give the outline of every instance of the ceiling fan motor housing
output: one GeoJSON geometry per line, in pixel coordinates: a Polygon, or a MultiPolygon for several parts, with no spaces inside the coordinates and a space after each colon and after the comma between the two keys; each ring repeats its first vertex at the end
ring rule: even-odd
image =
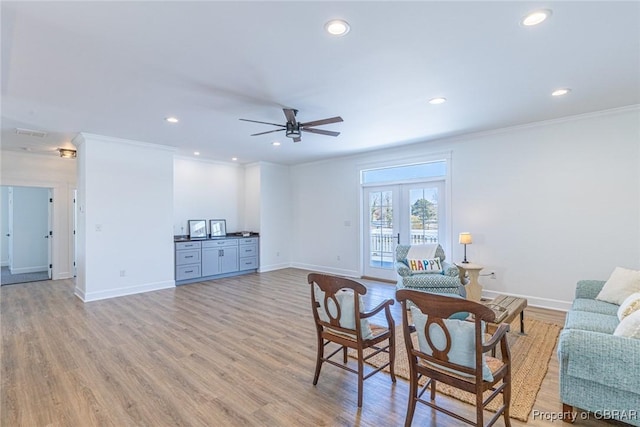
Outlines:
{"type": "Polygon", "coordinates": [[[301,132],[300,127],[298,123],[295,123],[287,122],[286,127],[286,134],[285,132],[286,137],[293,138],[298,138],[301,136],[301,132]]]}

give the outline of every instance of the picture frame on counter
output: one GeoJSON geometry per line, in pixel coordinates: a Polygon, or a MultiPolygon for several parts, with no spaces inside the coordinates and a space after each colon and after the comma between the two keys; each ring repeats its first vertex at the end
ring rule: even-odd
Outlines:
{"type": "Polygon", "coordinates": [[[188,220],[189,238],[192,239],[206,239],[207,235],[206,220],[188,220]]]}
{"type": "Polygon", "coordinates": [[[209,228],[211,237],[226,237],[226,220],[222,219],[212,219],[214,220],[210,220],[209,228]]]}

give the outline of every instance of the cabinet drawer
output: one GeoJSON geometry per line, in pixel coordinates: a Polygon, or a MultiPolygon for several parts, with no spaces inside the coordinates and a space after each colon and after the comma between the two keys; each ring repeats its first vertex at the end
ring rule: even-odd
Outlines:
{"type": "Polygon", "coordinates": [[[257,254],[257,245],[240,245],[240,249],[239,256],[242,257],[249,257],[256,256],[257,254]]]}
{"type": "Polygon", "coordinates": [[[238,243],[242,246],[243,245],[256,245],[258,241],[258,238],[242,238],[244,239],[240,239],[240,243],[238,243]]]}
{"type": "Polygon", "coordinates": [[[239,263],[239,270],[241,271],[245,270],[256,269],[258,268],[257,259],[256,257],[249,257],[245,258],[240,258],[239,263]]]}
{"type": "Polygon", "coordinates": [[[236,246],[237,246],[237,239],[224,239],[220,240],[210,240],[202,242],[203,248],[219,247],[236,246]]]}
{"type": "Polygon", "coordinates": [[[201,268],[200,264],[194,264],[190,265],[184,265],[176,267],[176,280],[180,281],[181,280],[191,279],[201,277],[201,268]]]}
{"type": "Polygon", "coordinates": [[[177,250],[190,249],[200,249],[201,247],[201,242],[177,242],[175,245],[175,249],[177,250]]]}
{"type": "Polygon", "coordinates": [[[193,250],[182,250],[176,251],[176,265],[180,265],[198,263],[201,261],[201,253],[200,249],[195,249],[193,250]]]}

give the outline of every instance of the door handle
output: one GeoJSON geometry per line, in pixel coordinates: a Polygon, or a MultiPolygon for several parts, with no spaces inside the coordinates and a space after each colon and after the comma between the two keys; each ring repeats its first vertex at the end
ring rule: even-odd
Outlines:
{"type": "Polygon", "coordinates": [[[397,244],[400,244],[400,233],[398,233],[397,236],[397,244]]]}
{"type": "Polygon", "coordinates": [[[6,234],[6,237],[10,237],[11,235],[10,234],[6,234]]]}
{"type": "Polygon", "coordinates": [[[49,237],[50,236],[46,235],[43,237],[48,239],[49,237]]]}

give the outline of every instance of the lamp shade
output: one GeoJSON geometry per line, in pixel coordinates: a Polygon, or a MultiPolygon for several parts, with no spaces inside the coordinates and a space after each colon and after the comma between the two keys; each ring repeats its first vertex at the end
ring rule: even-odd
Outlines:
{"type": "Polygon", "coordinates": [[[459,243],[462,244],[472,244],[472,237],[471,233],[467,232],[463,232],[459,234],[459,243]]]}

